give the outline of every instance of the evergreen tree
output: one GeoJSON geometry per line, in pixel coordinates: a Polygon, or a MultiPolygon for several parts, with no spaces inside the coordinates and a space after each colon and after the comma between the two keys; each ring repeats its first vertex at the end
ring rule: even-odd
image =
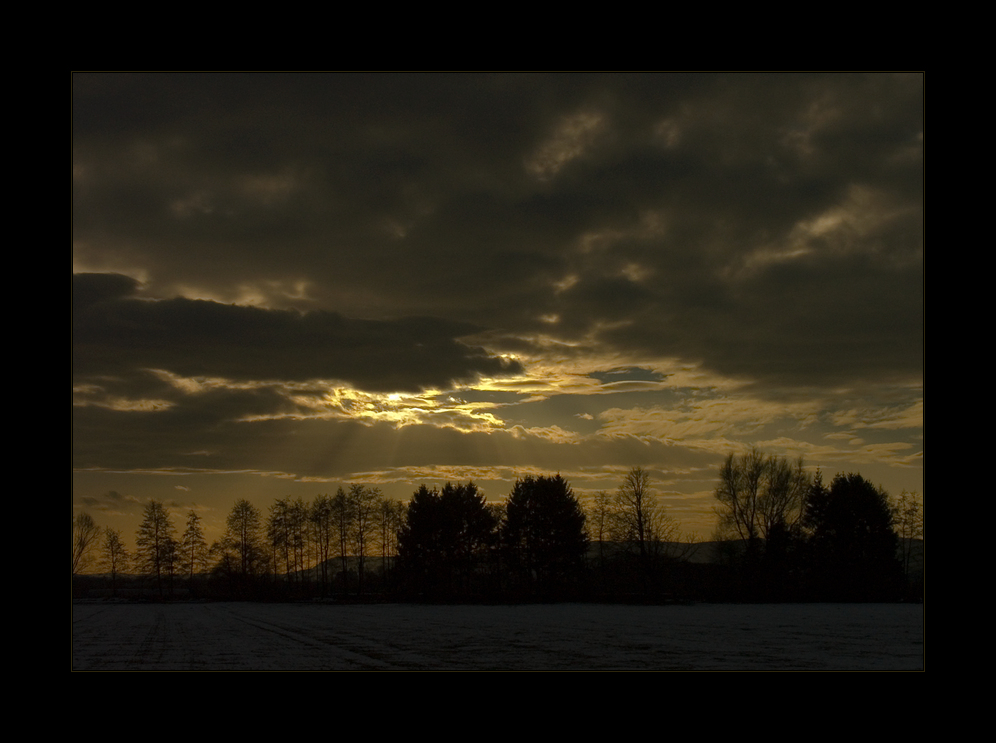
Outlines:
{"type": "Polygon", "coordinates": [[[893,527],[893,512],[887,494],[857,474],[837,474],[828,490],[819,481],[810,488],[802,523],[809,536],[809,549],[814,586],[822,598],[837,600],[878,600],[894,598],[897,594],[902,571],[897,555],[898,539],[893,527]]]}
{"type": "Polygon", "coordinates": [[[579,575],[583,567],[588,542],[585,527],[585,515],[569,484],[559,474],[554,477],[527,477],[517,481],[506,503],[506,519],[503,530],[503,544],[509,552],[509,560],[521,578],[537,589],[547,591],[561,587],[579,575]]]}
{"type": "Polygon", "coordinates": [[[446,483],[441,492],[421,485],[407,505],[404,523],[398,533],[398,568],[419,591],[448,594],[469,592],[481,585],[480,575],[496,539],[497,522],[483,495],[473,482],[463,485],[446,483]]]}

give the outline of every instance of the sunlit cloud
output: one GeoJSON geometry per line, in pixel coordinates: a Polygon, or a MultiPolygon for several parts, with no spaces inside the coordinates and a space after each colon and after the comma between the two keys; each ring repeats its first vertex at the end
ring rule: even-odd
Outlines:
{"type": "MultiPolygon", "coordinates": [[[[817,252],[830,252],[839,254],[858,253],[877,255],[881,252],[881,240],[876,238],[876,234],[881,233],[897,222],[913,217],[911,205],[893,202],[889,195],[866,186],[854,184],[850,187],[842,202],[815,216],[800,220],[780,242],[761,246],[744,256],[740,265],[742,271],[751,272],[775,264],[784,263],[803,258],[817,252]]],[[[910,245],[906,261],[916,260],[920,245],[910,245]]],[[[897,256],[889,256],[889,260],[895,260],[897,256]]]]}
{"type": "MultiPolygon", "coordinates": [[[[922,451],[911,443],[903,441],[882,443],[871,443],[848,438],[846,442],[848,446],[820,444],[793,440],[790,445],[814,467],[814,463],[822,465],[837,465],[844,462],[850,465],[862,464],[866,465],[871,464],[899,467],[915,467],[922,466],[922,451]]],[[[778,441],[760,441],[757,445],[770,448],[778,446],[778,441]]]]}
{"type": "Polygon", "coordinates": [[[910,405],[901,407],[890,407],[856,409],[856,408],[834,412],[831,417],[835,425],[859,429],[866,428],[893,430],[923,428],[923,401],[919,400],[910,405]]]}
{"type": "Polygon", "coordinates": [[[603,411],[598,417],[601,423],[600,433],[611,436],[625,435],[646,436],[663,441],[681,441],[689,445],[713,447],[708,442],[718,438],[749,436],[757,433],[770,423],[784,419],[804,420],[813,414],[815,407],[813,403],[800,403],[789,405],[748,398],[731,399],[727,398],[693,400],[670,409],[660,406],[626,409],[615,408],[603,411]]]}
{"type": "Polygon", "coordinates": [[[121,412],[149,413],[166,411],[174,406],[174,401],[159,398],[131,397],[109,394],[103,386],[95,384],[82,384],[73,386],[73,407],[95,406],[121,412]]]}
{"type": "Polygon", "coordinates": [[[306,386],[280,385],[272,387],[294,405],[291,410],[241,416],[236,420],[243,423],[255,423],[271,420],[350,420],[366,425],[386,423],[397,429],[409,426],[427,425],[458,430],[464,432],[485,432],[503,427],[503,420],[489,411],[498,405],[488,402],[465,402],[451,392],[428,390],[418,394],[396,393],[373,393],[329,384],[323,393],[314,382],[306,386]]]}
{"type": "Polygon", "coordinates": [[[533,155],[525,163],[527,171],[541,180],[548,180],[556,176],[562,168],[572,161],[582,156],[594,143],[598,135],[605,126],[605,119],[600,113],[589,111],[582,111],[563,118],[550,138],[541,144],[533,155]]]}
{"type": "Polygon", "coordinates": [[[581,442],[582,438],[578,434],[564,429],[559,426],[537,427],[531,427],[513,426],[507,431],[515,438],[532,437],[544,439],[560,444],[576,444],[581,442]]]}

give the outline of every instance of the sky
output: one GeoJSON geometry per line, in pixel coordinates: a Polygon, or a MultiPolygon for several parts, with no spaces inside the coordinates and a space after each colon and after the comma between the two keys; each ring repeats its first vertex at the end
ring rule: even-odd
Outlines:
{"type": "Polygon", "coordinates": [[[73,514],[83,510],[133,540],[145,502],[154,497],[169,506],[180,532],[188,510],[200,513],[210,539],[219,536],[234,501],[245,497],[265,512],[277,497],[312,498],[358,482],[405,501],[419,485],[474,480],[492,501],[503,500],[519,476],[561,473],[580,497],[616,488],[634,465],[649,470],[655,490],[686,532],[707,540],[714,529],[717,471],[724,458],[752,446],[824,473],[858,472],[890,492],[923,491],[924,79],[923,73],[839,74],[100,74],[72,74],[72,418],[73,514]]]}

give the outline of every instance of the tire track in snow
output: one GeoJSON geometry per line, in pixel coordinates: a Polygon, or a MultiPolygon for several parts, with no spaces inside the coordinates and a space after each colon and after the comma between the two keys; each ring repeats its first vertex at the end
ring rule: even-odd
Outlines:
{"type": "MultiPolygon", "coordinates": [[[[294,647],[288,649],[288,657],[302,658],[300,647],[306,647],[314,650],[306,656],[312,659],[313,668],[324,670],[393,670],[399,668],[398,664],[386,661],[382,656],[397,657],[393,649],[383,648],[379,653],[377,643],[360,635],[339,630],[328,633],[325,627],[317,628],[308,625],[306,632],[299,623],[282,622],[273,618],[264,618],[257,613],[251,617],[239,613],[234,606],[224,607],[231,619],[266,635],[278,638],[294,647]]],[[[274,648],[270,645],[265,648],[268,658],[274,648]]]]}
{"type": "Polygon", "coordinates": [[[138,647],[130,660],[130,664],[141,667],[146,665],[159,666],[169,649],[170,634],[168,630],[168,623],[164,615],[164,611],[160,609],[156,615],[155,621],[138,647]]]}

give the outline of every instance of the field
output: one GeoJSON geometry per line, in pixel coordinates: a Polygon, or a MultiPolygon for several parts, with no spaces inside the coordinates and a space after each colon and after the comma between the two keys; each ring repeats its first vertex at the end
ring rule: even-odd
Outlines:
{"type": "Polygon", "coordinates": [[[620,606],[567,604],[511,606],[332,605],[224,603],[123,604],[77,603],[72,606],[72,670],[331,670],[354,671],[459,670],[924,670],[922,605],[756,605],[620,606]]]}

